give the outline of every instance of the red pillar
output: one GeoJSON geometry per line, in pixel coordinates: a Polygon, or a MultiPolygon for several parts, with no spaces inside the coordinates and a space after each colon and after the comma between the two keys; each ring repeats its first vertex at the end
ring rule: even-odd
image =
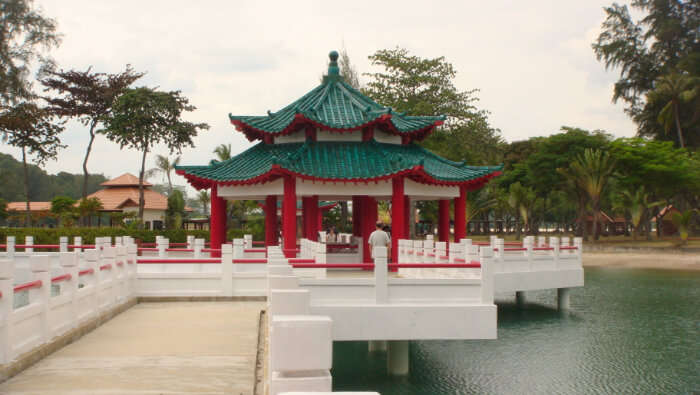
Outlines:
{"type": "Polygon", "coordinates": [[[459,242],[461,240],[466,238],[466,199],[467,195],[466,186],[460,186],[460,196],[454,199],[454,217],[455,237],[454,235],[455,242],[459,242]]]}
{"type": "Polygon", "coordinates": [[[392,179],[392,201],[391,212],[392,222],[391,229],[392,233],[391,238],[391,261],[398,264],[398,254],[396,253],[398,250],[398,239],[405,239],[405,224],[407,223],[405,206],[406,201],[404,193],[404,180],[401,176],[396,178],[392,179]]]}
{"type": "Polygon", "coordinates": [[[450,201],[446,199],[439,199],[439,213],[438,234],[438,238],[440,242],[449,242],[450,226],[450,212],[449,208],[450,204],[450,201]]]}
{"type": "Polygon", "coordinates": [[[283,199],[282,222],[282,227],[283,249],[286,257],[292,257],[296,255],[291,251],[296,249],[296,229],[297,225],[296,210],[296,195],[295,178],[291,176],[284,176],[284,192],[283,199]]]}
{"type": "Polygon", "coordinates": [[[361,206],[361,198],[357,196],[352,196],[352,224],[353,228],[352,232],[354,236],[361,236],[361,206]]]}
{"type": "MultiPolygon", "coordinates": [[[[210,200],[211,198],[210,237],[210,248],[220,250],[222,244],[226,238],[226,201],[222,198],[218,197],[218,188],[216,184],[214,184],[211,189],[210,200]]],[[[220,251],[211,252],[211,257],[220,257],[221,255],[220,251]]]]}
{"type": "Polygon", "coordinates": [[[277,209],[277,196],[270,195],[266,197],[265,206],[265,242],[266,246],[273,246],[278,244],[278,232],[277,209]]]}
{"type": "Polygon", "coordinates": [[[318,232],[320,229],[319,221],[321,213],[318,204],[318,196],[312,196],[308,197],[308,201],[307,205],[308,209],[308,216],[303,217],[306,219],[305,227],[309,226],[306,231],[306,238],[314,241],[318,240],[318,232]]]}
{"type": "Polygon", "coordinates": [[[361,214],[362,220],[363,260],[363,263],[368,263],[373,262],[369,250],[368,241],[370,234],[376,229],[377,215],[377,202],[375,198],[364,196],[362,199],[362,210],[361,214]]]}
{"type": "Polygon", "coordinates": [[[311,239],[315,241],[318,240],[318,232],[323,229],[322,223],[323,215],[323,210],[319,206],[319,198],[316,194],[312,199],[314,209],[313,220],[315,222],[313,230],[311,239]]]}

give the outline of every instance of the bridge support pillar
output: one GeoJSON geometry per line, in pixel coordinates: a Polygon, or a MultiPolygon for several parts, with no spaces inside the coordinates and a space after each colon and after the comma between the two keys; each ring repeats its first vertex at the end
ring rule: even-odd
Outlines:
{"type": "Polygon", "coordinates": [[[525,291],[516,291],[516,303],[518,307],[522,307],[525,305],[526,301],[525,291]]]}
{"type": "Polygon", "coordinates": [[[570,308],[570,288],[558,288],[557,291],[557,298],[558,310],[562,311],[565,310],[569,310],[570,308]]]}
{"type": "Polygon", "coordinates": [[[408,375],[409,371],[409,341],[405,340],[399,341],[388,341],[388,348],[387,358],[388,368],[388,373],[391,375],[408,375]]]}
{"type": "Polygon", "coordinates": [[[369,341],[368,344],[368,351],[371,352],[383,351],[387,351],[387,341],[369,341]]]}

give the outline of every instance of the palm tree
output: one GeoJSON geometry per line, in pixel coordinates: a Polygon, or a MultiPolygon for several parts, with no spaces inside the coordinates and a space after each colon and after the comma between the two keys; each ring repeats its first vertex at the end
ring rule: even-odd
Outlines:
{"type": "Polygon", "coordinates": [[[208,205],[210,202],[210,195],[208,190],[202,190],[198,192],[197,196],[197,200],[202,206],[203,212],[205,216],[208,216],[208,205]]]}
{"type": "Polygon", "coordinates": [[[482,189],[467,193],[466,206],[466,224],[468,229],[469,224],[473,219],[482,214],[487,212],[496,206],[498,202],[497,199],[492,197],[488,192],[482,189]]]}
{"type": "Polygon", "coordinates": [[[642,186],[633,192],[629,190],[623,191],[620,201],[616,202],[613,208],[615,210],[624,213],[626,217],[629,217],[633,228],[633,239],[636,240],[638,236],[641,225],[648,217],[648,212],[650,208],[663,204],[663,202],[649,202],[649,195],[642,186]]]}
{"type": "Polygon", "coordinates": [[[519,181],[510,186],[509,191],[508,203],[511,206],[515,213],[516,221],[516,240],[520,239],[522,226],[520,224],[520,220],[521,218],[526,231],[526,232],[531,231],[530,221],[535,207],[537,203],[537,196],[532,188],[522,186],[519,181]]]}
{"type": "Polygon", "coordinates": [[[88,226],[91,226],[91,217],[99,213],[99,211],[103,209],[103,205],[100,199],[96,197],[90,197],[92,198],[81,199],[78,206],[78,210],[83,218],[86,218],[88,226]]]}
{"type": "MultiPolygon", "coordinates": [[[[578,156],[571,164],[569,170],[558,170],[563,174],[573,183],[580,192],[584,192],[588,199],[588,202],[580,199],[579,205],[584,205],[590,203],[593,213],[593,233],[595,241],[599,239],[598,228],[598,221],[600,213],[600,201],[607,187],[608,182],[615,169],[615,160],[608,154],[600,150],[586,149],[583,154],[578,156]]],[[[578,196],[582,197],[582,193],[578,196]]],[[[585,230],[585,222],[583,226],[585,230]]]]}
{"type": "Polygon", "coordinates": [[[160,173],[166,175],[168,182],[169,189],[168,194],[172,194],[173,188],[171,177],[171,173],[180,162],[181,158],[182,157],[178,156],[171,162],[167,156],[161,155],[156,155],[156,167],[148,170],[146,173],[146,179],[160,173]]]}
{"type": "Polygon", "coordinates": [[[676,129],[680,147],[684,148],[684,140],[680,120],[679,109],[683,103],[687,103],[700,96],[700,78],[674,72],[668,75],[661,76],[656,82],[656,87],[649,94],[649,101],[668,101],[659,114],[657,120],[664,127],[667,134],[671,128],[673,124],[676,129]]]}
{"type": "Polygon", "coordinates": [[[691,219],[692,221],[693,215],[699,210],[695,209],[685,211],[684,213],[674,212],[672,215],[672,221],[674,225],[678,228],[682,244],[686,244],[692,225],[691,219]]]}
{"type": "Polygon", "coordinates": [[[231,159],[232,155],[231,148],[231,144],[221,144],[215,148],[213,152],[217,155],[218,160],[223,162],[224,161],[231,159]]]}

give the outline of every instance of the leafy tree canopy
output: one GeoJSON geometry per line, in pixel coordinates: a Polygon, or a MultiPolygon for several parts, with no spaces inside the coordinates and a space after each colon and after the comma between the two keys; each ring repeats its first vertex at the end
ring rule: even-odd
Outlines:
{"type": "Polygon", "coordinates": [[[59,44],[59,36],[56,32],[56,24],[55,20],[45,17],[42,13],[35,9],[32,0],[1,0],[0,6],[0,108],[33,97],[30,75],[34,60],[43,65],[53,63],[43,50],[47,50],[59,44]]]}

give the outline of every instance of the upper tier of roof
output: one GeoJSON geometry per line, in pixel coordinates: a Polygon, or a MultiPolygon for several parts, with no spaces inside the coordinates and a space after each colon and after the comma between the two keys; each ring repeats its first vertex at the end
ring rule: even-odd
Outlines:
{"type": "Polygon", "coordinates": [[[501,173],[502,166],[468,166],[460,162],[455,162],[442,158],[415,144],[404,145],[381,143],[372,140],[364,142],[316,142],[308,140],[304,143],[270,144],[260,143],[233,158],[223,162],[213,162],[208,166],[176,166],[177,173],[184,176],[194,187],[200,189],[209,187],[213,184],[228,185],[238,185],[265,182],[287,174],[306,179],[347,182],[365,182],[391,178],[404,175],[419,182],[442,185],[468,185],[477,188],[501,173]]]}
{"type": "MultiPolygon", "coordinates": [[[[139,186],[139,178],[135,176],[130,173],[126,173],[111,180],[104,182],[99,185],[104,186],[111,187],[124,186],[139,186]]],[[[145,187],[149,187],[153,185],[144,180],[143,184],[145,187]]]]}
{"type": "Polygon", "coordinates": [[[421,140],[445,120],[445,116],[409,116],[404,113],[397,113],[390,108],[377,103],[345,82],[339,74],[337,63],[338,53],[331,51],[328,75],[324,77],[322,84],[312,90],[297,100],[275,113],[270,112],[264,116],[234,116],[229,114],[229,118],[239,131],[243,132],[250,141],[263,138],[267,135],[285,135],[311,127],[338,132],[358,130],[368,127],[375,127],[387,132],[408,137],[412,140],[421,140]]]}

